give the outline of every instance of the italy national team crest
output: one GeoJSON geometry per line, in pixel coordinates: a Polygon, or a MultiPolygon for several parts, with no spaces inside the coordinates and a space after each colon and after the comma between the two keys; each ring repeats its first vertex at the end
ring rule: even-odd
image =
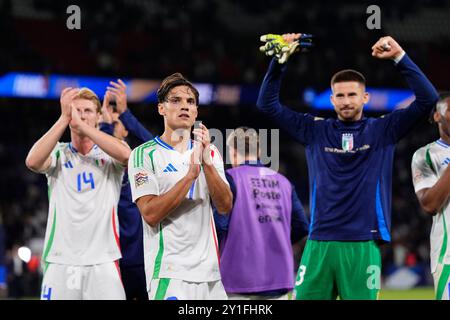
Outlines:
{"type": "Polygon", "coordinates": [[[349,133],[345,133],[343,134],[342,135],[342,149],[345,151],[350,151],[352,150],[354,145],[353,134],[349,133]]]}

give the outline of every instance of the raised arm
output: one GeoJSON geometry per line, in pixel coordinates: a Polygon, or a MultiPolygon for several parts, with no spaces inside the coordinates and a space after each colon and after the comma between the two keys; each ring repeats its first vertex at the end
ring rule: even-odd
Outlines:
{"type": "Polygon", "coordinates": [[[398,110],[390,114],[387,118],[388,124],[392,131],[394,141],[397,141],[405,135],[415,125],[422,120],[427,119],[434,105],[438,99],[438,94],[435,88],[424,74],[414,62],[409,57],[396,41],[391,37],[382,37],[372,48],[372,55],[377,58],[394,60],[397,68],[407,82],[410,89],[414,92],[415,98],[414,102],[405,109],[398,110]]]}
{"type": "Polygon", "coordinates": [[[116,101],[117,111],[119,114],[119,118],[127,130],[142,142],[145,142],[153,139],[153,135],[144,127],[130,111],[127,106],[127,95],[126,91],[127,87],[125,83],[120,79],[116,82],[110,82],[111,87],[108,87],[108,91],[115,100],[116,101]]]}
{"type": "Polygon", "coordinates": [[[89,137],[93,142],[99,146],[102,150],[122,164],[125,165],[127,164],[131,151],[128,145],[122,141],[112,136],[101,131],[94,127],[92,127],[82,121],[76,109],[72,106],[72,118],[70,124],[71,129],[81,135],[89,137]]]}
{"type": "Polygon", "coordinates": [[[25,161],[28,168],[35,172],[41,173],[47,171],[51,164],[51,159],[50,154],[65,131],[71,120],[71,109],[70,105],[74,98],[78,93],[80,89],[68,87],[64,89],[61,94],[60,102],[61,108],[61,115],[54,125],[36,142],[30,150],[25,161]]]}
{"type": "MultiPolygon", "coordinates": [[[[279,94],[283,75],[287,68],[287,63],[280,64],[276,58],[273,58],[261,85],[256,105],[259,110],[273,119],[280,128],[286,130],[293,138],[302,143],[307,144],[311,142],[313,138],[312,132],[314,125],[314,118],[310,115],[296,112],[281,104],[279,94]]],[[[282,35],[287,38],[287,42],[291,42],[301,35],[299,34],[282,35]]]]}
{"type": "Polygon", "coordinates": [[[99,125],[99,129],[103,132],[112,136],[114,135],[114,129],[113,118],[112,109],[110,105],[111,94],[107,91],[104,96],[102,107],[101,111],[102,111],[101,119],[99,125]]]}
{"type": "Polygon", "coordinates": [[[408,85],[415,95],[417,104],[417,108],[428,114],[431,110],[438,98],[438,93],[432,84],[418,66],[414,63],[400,46],[393,38],[389,36],[380,38],[372,48],[372,55],[380,59],[389,59],[394,60],[399,71],[407,81],[408,85]]]}
{"type": "Polygon", "coordinates": [[[122,122],[127,130],[131,133],[137,138],[141,141],[144,142],[148,141],[154,138],[154,137],[139,121],[132,113],[129,109],[125,109],[127,110],[120,114],[119,118],[122,122]]]}

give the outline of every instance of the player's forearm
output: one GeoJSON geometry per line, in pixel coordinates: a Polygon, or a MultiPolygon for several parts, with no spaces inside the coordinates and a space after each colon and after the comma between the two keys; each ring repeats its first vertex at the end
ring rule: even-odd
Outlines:
{"type": "Polygon", "coordinates": [[[99,125],[99,130],[109,135],[113,136],[114,134],[114,125],[112,123],[102,122],[99,125]]]}
{"type": "Polygon", "coordinates": [[[217,209],[218,213],[223,214],[229,213],[232,209],[233,199],[232,193],[229,187],[222,179],[213,165],[204,164],[203,168],[208,187],[209,193],[214,205],[217,209]]]}
{"type": "Polygon", "coordinates": [[[153,139],[153,135],[145,128],[131,112],[128,108],[127,110],[122,113],[119,117],[126,129],[137,138],[143,142],[153,139]]]}
{"type": "Polygon", "coordinates": [[[405,55],[398,64],[397,66],[399,70],[407,82],[409,87],[414,93],[416,98],[415,99],[418,103],[420,108],[425,112],[429,112],[436,102],[438,98],[438,94],[436,90],[432,84],[425,75],[413,61],[409,57],[406,53],[405,55]]]}
{"type": "Polygon", "coordinates": [[[101,131],[95,128],[87,126],[83,126],[80,130],[83,134],[87,136],[105,152],[113,158],[125,165],[127,164],[131,151],[129,147],[120,140],[101,131]]]}
{"type": "Polygon", "coordinates": [[[55,146],[61,137],[64,133],[70,121],[71,120],[61,116],[51,128],[35,143],[29,152],[26,159],[26,166],[30,169],[36,172],[40,172],[44,171],[49,164],[49,158],[52,151],[55,146]]]}
{"type": "Polygon", "coordinates": [[[195,180],[186,176],[176,183],[172,189],[165,193],[161,195],[152,197],[151,199],[146,199],[138,200],[137,204],[142,215],[144,219],[150,226],[155,227],[175,209],[177,208],[184,199],[194,181],[195,180]]]}
{"type": "Polygon", "coordinates": [[[279,94],[281,85],[282,75],[286,68],[286,64],[280,65],[274,58],[270,64],[269,68],[265,76],[260,89],[256,105],[262,112],[266,113],[271,116],[272,116],[280,112],[282,107],[279,100],[279,94]]]}
{"type": "Polygon", "coordinates": [[[448,167],[440,179],[436,183],[433,187],[429,188],[419,195],[419,200],[424,210],[429,213],[433,215],[439,212],[444,205],[448,201],[450,194],[450,167],[448,167]]]}

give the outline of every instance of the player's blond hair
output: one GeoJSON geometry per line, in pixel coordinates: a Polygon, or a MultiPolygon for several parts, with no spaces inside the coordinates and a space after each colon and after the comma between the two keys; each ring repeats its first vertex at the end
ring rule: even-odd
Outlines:
{"type": "Polygon", "coordinates": [[[80,99],[92,101],[96,106],[96,109],[97,113],[101,113],[101,110],[102,106],[100,101],[97,95],[91,89],[84,87],[82,88],[81,88],[79,92],[76,96],[75,99],[80,99]]]}

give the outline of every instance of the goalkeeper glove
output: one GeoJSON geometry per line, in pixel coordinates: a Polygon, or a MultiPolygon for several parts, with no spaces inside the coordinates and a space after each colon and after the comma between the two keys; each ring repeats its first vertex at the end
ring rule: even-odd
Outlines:
{"type": "Polygon", "coordinates": [[[272,34],[268,34],[260,37],[261,42],[266,42],[266,44],[260,47],[260,51],[264,52],[266,55],[270,56],[275,55],[275,56],[280,64],[285,63],[290,56],[295,52],[300,51],[307,51],[304,49],[312,47],[312,35],[308,34],[301,34],[300,39],[289,43],[284,40],[281,35],[272,34]]]}

